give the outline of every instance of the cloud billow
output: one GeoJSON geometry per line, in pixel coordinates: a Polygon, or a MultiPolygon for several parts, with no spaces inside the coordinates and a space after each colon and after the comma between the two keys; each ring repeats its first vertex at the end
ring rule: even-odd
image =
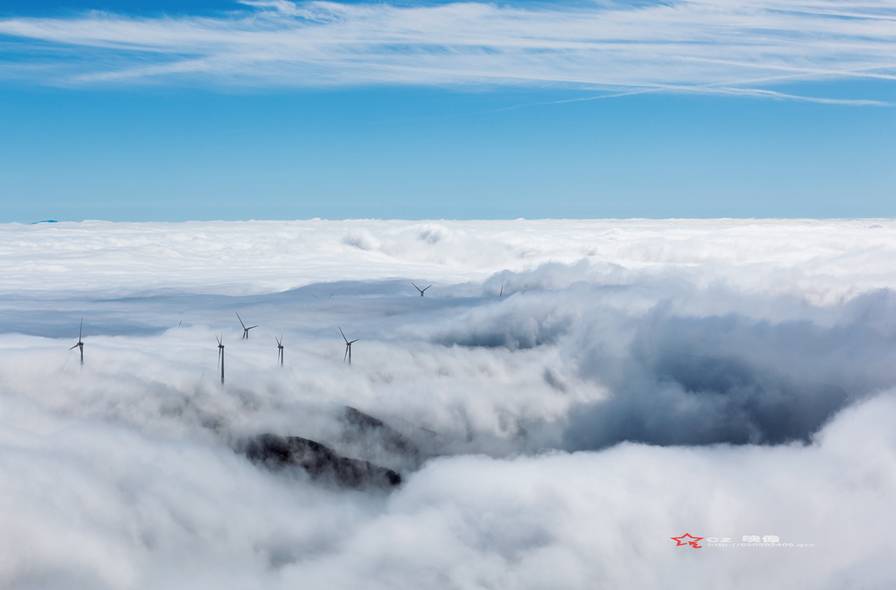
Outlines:
{"type": "MultiPolygon", "coordinates": [[[[896,294],[888,289],[871,292],[836,305],[814,308],[793,302],[783,303],[775,319],[753,316],[749,307],[775,306],[766,297],[715,290],[712,294],[675,283],[633,281],[630,285],[574,285],[558,289],[540,289],[539,284],[556,284],[557,269],[551,265],[511,277],[513,281],[536,286],[531,291],[512,295],[504,303],[476,309],[433,328],[431,340],[442,345],[521,350],[555,346],[571,363],[579,377],[606,388],[606,397],[570,407],[565,449],[600,449],[626,440],[666,445],[715,444],[776,444],[807,440],[835,413],[850,403],[896,385],[896,371],[891,352],[896,346],[896,294]],[[699,313],[699,299],[729,299],[727,312],[716,314],[699,313]]],[[[578,276],[588,275],[589,269],[578,265],[578,276]]]]}

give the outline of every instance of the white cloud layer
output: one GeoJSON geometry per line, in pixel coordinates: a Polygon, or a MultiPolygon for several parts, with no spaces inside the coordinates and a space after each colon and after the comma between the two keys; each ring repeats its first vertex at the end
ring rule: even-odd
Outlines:
{"type": "Polygon", "coordinates": [[[709,0],[685,0],[669,3],[591,2],[523,5],[468,2],[413,5],[291,1],[244,1],[245,9],[215,16],[127,16],[95,12],[69,17],[0,19],[0,35],[8,36],[29,59],[7,62],[3,75],[38,79],[50,83],[79,84],[159,81],[274,86],[312,86],[368,84],[505,85],[557,85],[607,91],[603,97],[620,92],[692,92],[863,105],[883,102],[860,97],[802,96],[774,89],[777,84],[807,80],[896,79],[896,8],[888,1],[801,0],[796,2],[709,0]]]}
{"type": "Polygon", "coordinates": [[[708,221],[292,222],[3,225],[0,236],[0,588],[522,588],[667,587],[672,579],[704,587],[888,588],[894,578],[896,469],[896,362],[896,310],[893,221],[708,221]],[[405,482],[396,490],[346,491],[296,473],[268,473],[233,451],[240,440],[262,432],[304,436],[401,472],[405,482]],[[422,451],[415,457],[373,439],[352,438],[339,418],[346,404],[382,418],[422,451]],[[669,537],[686,532],[712,538],[770,535],[807,547],[676,547],[669,537]],[[216,334],[226,344],[227,386],[216,383],[216,334]],[[353,366],[344,365],[338,326],[356,339],[353,366]],[[82,314],[85,318],[85,368],[71,350],[82,314]],[[259,328],[240,342],[236,311],[259,328]],[[274,337],[284,335],[286,367],[277,368],[274,337]],[[425,280],[435,285],[422,299],[407,281],[425,280]]]}

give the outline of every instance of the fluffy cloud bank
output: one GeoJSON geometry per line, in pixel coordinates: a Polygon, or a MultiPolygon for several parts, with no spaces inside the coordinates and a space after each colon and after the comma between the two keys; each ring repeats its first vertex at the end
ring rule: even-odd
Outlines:
{"type": "Polygon", "coordinates": [[[9,476],[0,479],[0,586],[17,588],[342,587],[530,588],[667,587],[671,579],[713,586],[884,587],[894,578],[891,499],[896,491],[896,396],[896,303],[891,222],[366,222],[9,225],[0,230],[0,321],[0,469],[9,476]],[[238,453],[240,441],[263,432],[311,438],[348,455],[401,471],[404,483],[395,491],[342,489],[299,472],[270,472],[238,453]],[[420,450],[414,455],[380,437],[355,437],[344,421],[346,405],[375,415],[420,450]],[[719,542],[697,549],[676,546],[670,537],[686,532],[714,539],[775,534],[784,544],[743,547],[719,542]],[[215,364],[219,334],[226,345],[227,384],[220,387],[215,364]],[[86,328],[84,369],[71,347],[83,314],[86,328]],[[344,365],[339,325],[355,343],[353,366],[344,365]],[[241,342],[235,311],[259,328],[241,342]],[[274,335],[286,344],[286,366],[277,368],[274,335]],[[436,283],[422,299],[408,282],[420,279],[436,283]]]}
{"type": "Polygon", "coordinates": [[[191,439],[154,436],[102,422],[54,417],[4,400],[3,412],[28,426],[12,428],[6,419],[0,441],[0,463],[6,476],[0,484],[3,516],[1,584],[15,588],[187,588],[213,585],[217,587],[408,588],[520,588],[667,587],[670,578],[687,578],[692,584],[748,588],[763,584],[820,588],[886,588],[896,574],[890,558],[894,550],[892,498],[896,490],[896,446],[891,425],[896,418],[896,397],[888,393],[845,412],[820,432],[810,444],[769,447],[664,448],[627,444],[599,453],[557,453],[500,460],[479,455],[432,460],[392,496],[332,490],[263,472],[221,447],[191,439]],[[669,537],[684,534],[740,540],[745,535],[774,535],[797,546],[677,548],[669,537]]]}
{"type": "Polygon", "coordinates": [[[896,15],[889,2],[732,2],[728,0],[687,0],[678,2],[466,3],[405,4],[266,1],[244,1],[245,9],[209,16],[128,16],[93,12],[74,16],[41,18],[11,17],[0,19],[0,33],[18,42],[13,46],[33,59],[21,67],[8,63],[3,70],[8,76],[43,77],[44,82],[85,83],[160,80],[209,80],[217,83],[288,86],[383,83],[392,84],[534,84],[605,90],[603,97],[634,92],[692,92],[863,105],[882,103],[857,98],[798,96],[774,90],[774,84],[791,81],[859,78],[893,80],[893,25],[896,15]]]}

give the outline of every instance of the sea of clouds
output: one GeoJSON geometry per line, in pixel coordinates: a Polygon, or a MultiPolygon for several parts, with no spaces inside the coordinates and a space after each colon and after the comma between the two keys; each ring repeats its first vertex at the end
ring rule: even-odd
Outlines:
{"type": "Polygon", "coordinates": [[[0,588],[665,588],[677,584],[724,588],[892,588],[896,575],[896,427],[896,222],[888,220],[822,221],[309,221],[297,222],[79,223],[0,225],[0,588]],[[396,490],[347,490],[294,472],[268,472],[235,451],[239,441],[264,432],[317,439],[341,453],[400,470],[404,482],[396,490]],[[406,455],[376,440],[347,437],[340,417],[347,405],[377,417],[412,441],[421,453],[406,455]],[[679,547],[669,538],[685,533],[740,542],[744,535],[777,535],[781,544],[679,547]],[[227,386],[218,383],[216,335],[226,344],[227,386]],[[81,369],[73,345],[84,317],[85,366],[81,369]],[[338,326],[357,341],[348,367],[338,326]],[[235,312],[259,327],[243,342],[235,312]],[[285,367],[277,367],[276,336],[285,343],[285,367]],[[421,299],[409,281],[434,285],[421,299]]]}

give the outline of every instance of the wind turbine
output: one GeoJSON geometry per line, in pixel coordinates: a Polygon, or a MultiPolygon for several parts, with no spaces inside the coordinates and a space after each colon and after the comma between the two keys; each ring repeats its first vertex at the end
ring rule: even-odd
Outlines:
{"type": "Polygon", "coordinates": [[[279,338],[275,338],[277,343],[278,353],[278,360],[281,367],[284,363],[284,347],[282,343],[282,336],[279,338]]]}
{"type": "Polygon", "coordinates": [[[504,288],[505,284],[506,283],[502,282],[501,285],[499,293],[499,297],[503,297],[504,288]]]}
{"type": "Polygon", "coordinates": [[[218,355],[218,363],[220,367],[221,373],[221,380],[222,386],[224,383],[225,376],[224,371],[224,346],[222,340],[222,336],[217,337],[219,354],[218,355]]]}
{"type": "Polygon", "coordinates": [[[432,286],[431,284],[426,287],[422,289],[414,283],[412,281],[412,284],[419,293],[422,298],[427,290],[432,286]]]}
{"type": "Polygon", "coordinates": [[[83,352],[84,348],[84,344],[82,339],[83,327],[83,317],[80,322],[79,333],[79,340],[68,350],[72,350],[75,348],[79,348],[80,356],[80,365],[83,366],[84,364],[84,354],[83,352]]]}
{"type": "Polygon", "coordinates": [[[237,312],[236,314],[241,324],[243,331],[242,339],[249,339],[249,331],[257,327],[257,325],[249,326],[247,327],[237,312]]]}
{"type": "Polygon", "coordinates": [[[352,360],[351,352],[351,348],[352,344],[358,341],[360,339],[356,339],[349,341],[344,334],[340,326],[339,330],[345,342],[346,347],[344,357],[344,361],[351,365],[351,358],[352,360]]]}

